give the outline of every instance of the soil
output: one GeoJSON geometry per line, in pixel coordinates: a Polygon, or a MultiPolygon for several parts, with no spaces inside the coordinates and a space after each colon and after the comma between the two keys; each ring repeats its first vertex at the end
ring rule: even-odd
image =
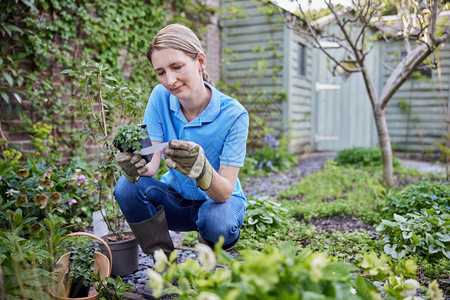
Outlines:
{"type": "Polygon", "coordinates": [[[331,233],[334,231],[349,232],[353,232],[362,229],[369,233],[369,234],[373,240],[379,237],[375,228],[371,225],[367,224],[358,218],[351,216],[331,216],[333,217],[312,219],[310,223],[315,226],[319,233],[324,233],[322,232],[331,233]]]}
{"type": "Polygon", "coordinates": [[[134,238],[135,237],[133,233],[131,232],[125,232],[124,234],[123,232],[123,237],[120,241],[115,235],[109,235],[102,237],[106,242],[115,242],[129,240],[134,238]]]}

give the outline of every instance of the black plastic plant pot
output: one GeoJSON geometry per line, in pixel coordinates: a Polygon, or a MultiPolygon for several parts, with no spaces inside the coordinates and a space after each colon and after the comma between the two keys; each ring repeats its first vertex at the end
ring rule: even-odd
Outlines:
{"type": "Polygon", "coordinates": [[[83,298],[88,296],[89,295],[90,285],[85,286],[83,283],[84,282],[80,282],[76,281],[78,282],[73,282],[71,288],[69,296],[71,298],[83,298]]]}
{"type": "MultiPolygon", "coordinates": [[[[150,138],[146,138],[141,140],[141,150],[148,147],[152,146],[152,142],[151,142],[150,138]]],[[[151,160],[153,156],[153,152],[152,154],[142,156],[147,163],[149,163],[151,160]]]]}

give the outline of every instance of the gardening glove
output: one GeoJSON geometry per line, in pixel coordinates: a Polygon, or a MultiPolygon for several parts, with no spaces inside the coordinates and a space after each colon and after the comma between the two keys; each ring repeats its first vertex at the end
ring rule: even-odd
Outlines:
{"type": "Polygon", "coordinates": [[[171,140],[168,147],[164,148],[163,152],[164,154],[166,166],[170,168],[175,169],[187,177],[195,179],[198,187],[205,191],[208,190],[212,183],[213,169],[211,165],[205,156],[203,148],[199,145],[193,142],[180,140],[171,140]]]}
{"type": "Polygon", "coordinates": [[[147,164],[145,160],[141,156],[137,154],[133,154],[129,152],[121,152],[119,151],[115,157],[120,169],[122,173],[129,181],[133,183],[138,180],[140,176],[148,171],[147,164]]]}

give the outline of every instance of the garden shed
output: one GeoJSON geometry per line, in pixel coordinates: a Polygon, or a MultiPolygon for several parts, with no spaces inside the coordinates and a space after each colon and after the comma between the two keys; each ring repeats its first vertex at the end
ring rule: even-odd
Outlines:
{"type": "MultiPolygon", "coordinates": [[[[241,17],[220,20],[221,31],[225,37],[222,46],[226,60],[228,55],[230,63],[223,66],[221,78],[229,84],[233,83],[239,86],[237,98],[244,102],[252,113],[257,113],[267,121],[267,126],[274,128],[274,134],[278,136],[289,136],[289,150],[293,153],[301,153],[311,151],[336,151],[355,146],[375,147],[379,145],[371,107],[361,73],[345,74],[336,72],[331,74],[326,56],[319,50],[313,47],[306,39],[287,27],[276,9],[258,1],[242,0],[232,2],[233,6],[241,8],[241,17]],[[264,105],[262,109],[255,104],[258,100],[253,98],[259,96],[264,105]]],[[[433,59],[435,63],[430,65],[424,65],[419,71],[423,76],[415,76],[404,83],[388,104],[387,113],[388,126],[394,150],[401,150],[425,152],[437,147],[433,143],[439,143],[448,134],[447,113],[450,94],[450,51],[448,40],[433,59]]],[[[388,43],[380,38],[369,43],[369,47],[373,47],[366,61],[366,65],[372,72],[376,87],[380,90],[390,74],[388,65],[394,63],[402,54],[403,41],[388,43]]],[[[334,30],[335,26],[332,15],[317,20],[325,30],[334,30]]],[[[345,52],[331,43],[323,43],[331,51],[345,58],[345,52]]],[[[394,25],[386,26],[385,24],[377,29],[390,30],[395,29],[394,25]]],[[[389,17],[389,24],[393,24],[394,17],[389,17]]],[[[230,1],[224,1],[223,5],[230,5],[230,1]]]]}

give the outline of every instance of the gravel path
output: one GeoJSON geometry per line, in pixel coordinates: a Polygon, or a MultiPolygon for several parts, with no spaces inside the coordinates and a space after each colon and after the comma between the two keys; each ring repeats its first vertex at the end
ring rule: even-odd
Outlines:
{"type": "Polygon", "coordinates": [[[244,190],[247,196],[259,197],[260,196],[269,196],[274,197],[282,190],[286,189],[293,185],[297,184],[303,177],[310,175],[321,170],[326,163],[328,159],[332,159],[335,157],[335,153],[328,152],[324,153],[316,153],[305,155],[299,158],[299,162],[293,170],[289,172],[279,173],[273,173],[266,176],[253,178],[242,183],[244,190]]]}

